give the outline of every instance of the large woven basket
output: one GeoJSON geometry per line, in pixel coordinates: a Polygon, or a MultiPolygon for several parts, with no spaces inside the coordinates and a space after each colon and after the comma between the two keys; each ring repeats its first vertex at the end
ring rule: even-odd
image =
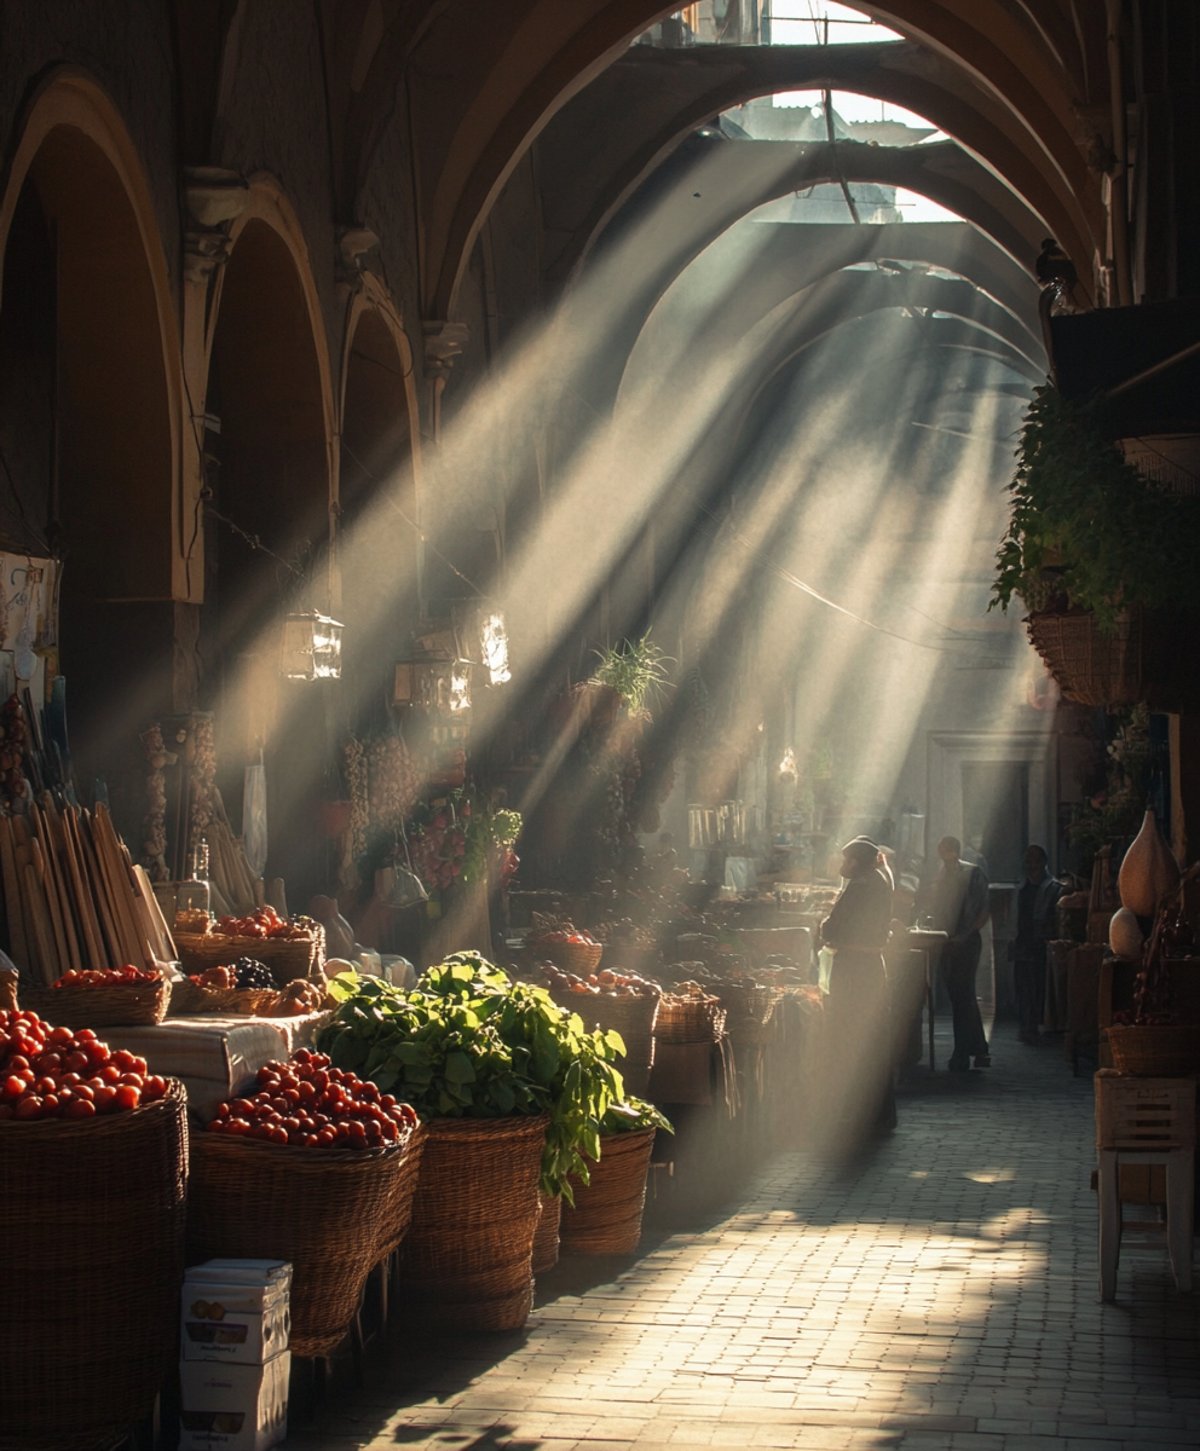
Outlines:
{"type": "Polygon", "coordinates": [[[715,1042],[724,1034],[726,1013],[717,996],[694,997],[670,994],[665,994],[660,1000],[654,1031],[655,1039],[661,1043],[682,1043],[715,1042]]]}
{"type": "Polygon", "coordinates": [[[527,939],[527,946],[538,958],[552,962],[563,971],[584,977],[596,971],[604,954],[603,944],[573,943],[549,940],[536,936],[527,939]]]}
{"type": "Polygon", "coordinates": [[[772,986],[748,983],[723,983],[714,986],[726,1015],[726,1031],[736,1047],[758,1045],[765,1041],[768,1029],[778,1004],[784,995],[782,989],[772,986]]]}
{"type": "Polygon", "coordinates": [[[661,999],[657,996],[627,993],[556,993],[551,995],[560,1006],[579,1014],[588,1029],[616,1030],[625,1042],[626,1055],[619,1065],[628,1094],[645,1096],[654,1059],[655,1029],[661,999]]]}
{"type": "Polygon", "coordinates": [[[183,969],[187,973],[201,972],[208,968],[229,964],[243,956],[264,962],[280,986],[295,978],[319,978],[325,958],[324,931],[318,924],[303,938],[265,938],[230,936],[218,933],[202,934],[177,933],[175,939],[183,969]]]}
{"type": "Polygon", "coordinates": [[[1028,636],[1067,698],[1086,705],[1109,706],[1136,704],[1146,700],[1143,664],[1143,612],[1126,610],[1119,615],[1111,632],[1102,632],[1090,611],[1075,610],[1062,613],[1036,611],[1025,619],[1028,636]]]}
{"type": "Polygon", "coordinates": [[[130,1112],[91,1119],[0,1123],[0,1221],[5,1269],[0,1276],[0,1318],[11,1340],[6,1371],[0,1378],[0,1451],[106,1451],[147,1415],[176,1357],[179,1289],[183,1271],[188,1151],[184,1090],[172,1079],[166,1098],[130,1112]]]}
{"type": "Polygon", "coordinates": [[[445,1330],[476,1332],[510,1331],[523,1327],[532,1304],[532,1247],[539,1214],[538,1183],[548,1115],[430,1120],[411,1226],[399,1253],[399,1281],[414,1322],[445,1330]]]}
{"type": "Polygon", "coordinates": [[[1200,1072],[1200,1025],[1112,1025],[1105,1030],[1114,1066],[1120,1073],[1144,1077],[1162,1077],[1185,1076],[1200,1072]]]}
{"type": "Polygon", "coordinates": [[[558,1263],[560,1247],[560,1227],[563,1204],[561,1195],[555,1195],[548,1198],[541,1196],[539,1215],[532,1249],[532,1271],[535,1276],[549,1271],[558,1263]]]}
{"type": "Polygon", "coordinates": [[[153,982],[138,982],[100,986],[69,985],[24,993],[26,1005],[53,1024],[74,1028],[143,1025],[152,1025],[162,1022],[168,1013],[173,985],[165,977],[153,982]]]}
{"type": "Polygon", "coordinates": [[[300,1357],[326,1356],[340,1343],[353,1324],[370,1270],[398,1244],[410,1213],[423,1141],[419,1132],[402,1143],[368,1151],[294,1147],[216,1133],[200,1133],[194,1140],[188,1214],[188,1250],[193,1262],[218,1257],[281,1259],[293,1264],[291,1350],[300,1357]]]}
{"type": "Polygon", "coordinates": [[[587,1255],[632,1254],[640,1242],[650,1159],[655,1135],[654,1128],[602,1136],[600,1160],[590,1166],[590,1181],[586,1186],[577,1180],[571,1181],[576,1205],[563,1205],[560,1237],[563,1252],[587,1255]]]}

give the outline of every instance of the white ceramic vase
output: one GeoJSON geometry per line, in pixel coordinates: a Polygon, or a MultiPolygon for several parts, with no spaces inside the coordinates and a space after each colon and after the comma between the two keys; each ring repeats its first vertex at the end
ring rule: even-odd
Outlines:
{"type": "Polygon", "coordinates": [[[1122,906],[1139,917],[1153,917],[1163,897],[1178,887],[1181,873],[1177,862],[1159,828],[1153,810],[1147,810],[1140,830],[1124,856],[1118,874],[1118,892],[1122,906]]]}

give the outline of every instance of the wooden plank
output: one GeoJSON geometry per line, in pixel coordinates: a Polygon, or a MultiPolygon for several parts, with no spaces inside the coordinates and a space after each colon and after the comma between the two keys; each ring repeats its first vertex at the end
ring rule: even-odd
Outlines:
{"type": "Polygon", "coordinates": [[[179,956],[172,930],[163,914],[146,869],[138,864],[133,864],[132,869],[134,878],[154,928],[155,942],[161,953],[161,961],[179,961],[179,956]]]}
{"type": "Polygon", "coordinates": [[[40,805],[45,829],[44,846],[48,862],[55,875],[55,884],[58,895],[65,933],[68,964],[72,969],[83,966],[82,937],[77,925],[77,909],[67,867],[64,828],[52,796],[46,792],[40,805]]]}
{"type": "Polygon", "coordinates": [[[40,837],[36,834],[31,837],[30,849],[37,880],[41,889],[51,930],[54,956],[55,978],[65,972],[69,964],[67,954],[66,937],[54,884],[40,837]]]}
{"type": "Polygon", "coordinates": [[[132,890],[117,854],[116,835],[106,807],[101,803],[97,803],[92,820],[93,836],[101,872],[104,879],[122,950],[122,962],[147,967],[151,966],[152,955],[147,944],[142,942],[131,903],[132,890]]]}
{"type": "Polygon", "coordinates": [[[21,875],[25,890],[25,897],[36,961],[36,971],[48,987],[58,975],[53,969],[53,944],[52,935],[34,866],[31,860],[22,864],[21,875]]]}
{"type": "Polygon", "coordinates": [[[108,897],[107,887],[102,876],[94,842],[90,814],[82,808],[77,817],[83,874],[95,907],[103,948],[103,960],[101,965],[111,967],[123,965],[124,959],[120,937],[108,897]]]}
{"type": "Polygon", "coordinates": [[[101,930],[90,885],[85,876],[77,810],[67,805],[61,817],[63,830],[67,874],[78,915],[82,940],[81,947],[85,960],[83,966],[99,968],[107,965],[101,930]]]}
{"type": "Polygon", "coordinates": [[[30,967],[30,943],[25,920],[19,874],[17,868],[11,818],[0,815],[0,876],[3,882],[10,949],[15,962],[24,970],[30,967]]]}

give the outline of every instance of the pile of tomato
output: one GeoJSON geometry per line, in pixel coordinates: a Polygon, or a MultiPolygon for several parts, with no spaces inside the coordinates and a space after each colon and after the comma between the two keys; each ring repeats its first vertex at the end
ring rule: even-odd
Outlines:
{"type": "Polygon", "coordinates": [[[130,963],[117,968],[95,969],[73,969],[66,972],[51,985],[55,988],[79,986],[95,987],[106,986],[139,985],[160,982],[161,974],[157,971],[140,969],[130,963]]]}
{"type": "Polygon", "coordinates": [[[257,938],[298,939],[311,936],[311,926],[307,923],[294,921],[281,917],[273,907],[268,905],[241,916],[223,915],[217,919],[216,932],[226,935],[257,938]]]}
{"type": "Polygon", "coordinates": [[[299,1048],[287,1063],[270,1062],[258,1070],[256,1093],[221,1104],[206,1130],[279,1144],[311,1148],[370,1149],[396,1144],[407,1137],[419,1120],[413,1107],[389,1094],[382,1094],[373,1082],[360,1080],[353,1072],[332,1067],[330,1056],[299,1048]]]}
{"type": "Polygon", "coordinates": [[[165,1097],[169,1085],[163,1076],[149,1073],[146,1060],[122,1049],[113,1050],[98,1040],[93,1030],[52,1027],[32,1011],[0,1010],[0,1120],[83,1119],[105,1114],[127,1112],[165,1097]]]}

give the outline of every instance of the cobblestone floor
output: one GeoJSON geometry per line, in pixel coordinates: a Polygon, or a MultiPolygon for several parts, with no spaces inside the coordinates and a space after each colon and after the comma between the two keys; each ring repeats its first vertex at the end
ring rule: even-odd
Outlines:
{"type": "Polygon", "coordinates": [[[1152,1451],[1200,1446],[1200,1297],[1176,1293],[1162,1247],[1125,1238],[1116,1305],[1097,1300],[1091,1079],[1072,1078],[1057,1046],[1025,1047],[1000,1029],[991,1070],[960,1076],[914,1069],[901,1091],[899,1130],[850,1167],[824,1163],[806,1151],[777,1153],[745,1180],[737,1201],[697,1223],[651,1231],[637,1260],[564,1263],[540,1281],[536,1308],[523,1335],[440,1343],[422,1342],[419,1325],[371,1344],[362,1386],[340,1370],[332,1391],[316,1409],[297,1407],[287,1447],[299,1451],[382,1451],[386,1448],[540,1448],[765,1447],[963,1451],[1152,1451]]]}

